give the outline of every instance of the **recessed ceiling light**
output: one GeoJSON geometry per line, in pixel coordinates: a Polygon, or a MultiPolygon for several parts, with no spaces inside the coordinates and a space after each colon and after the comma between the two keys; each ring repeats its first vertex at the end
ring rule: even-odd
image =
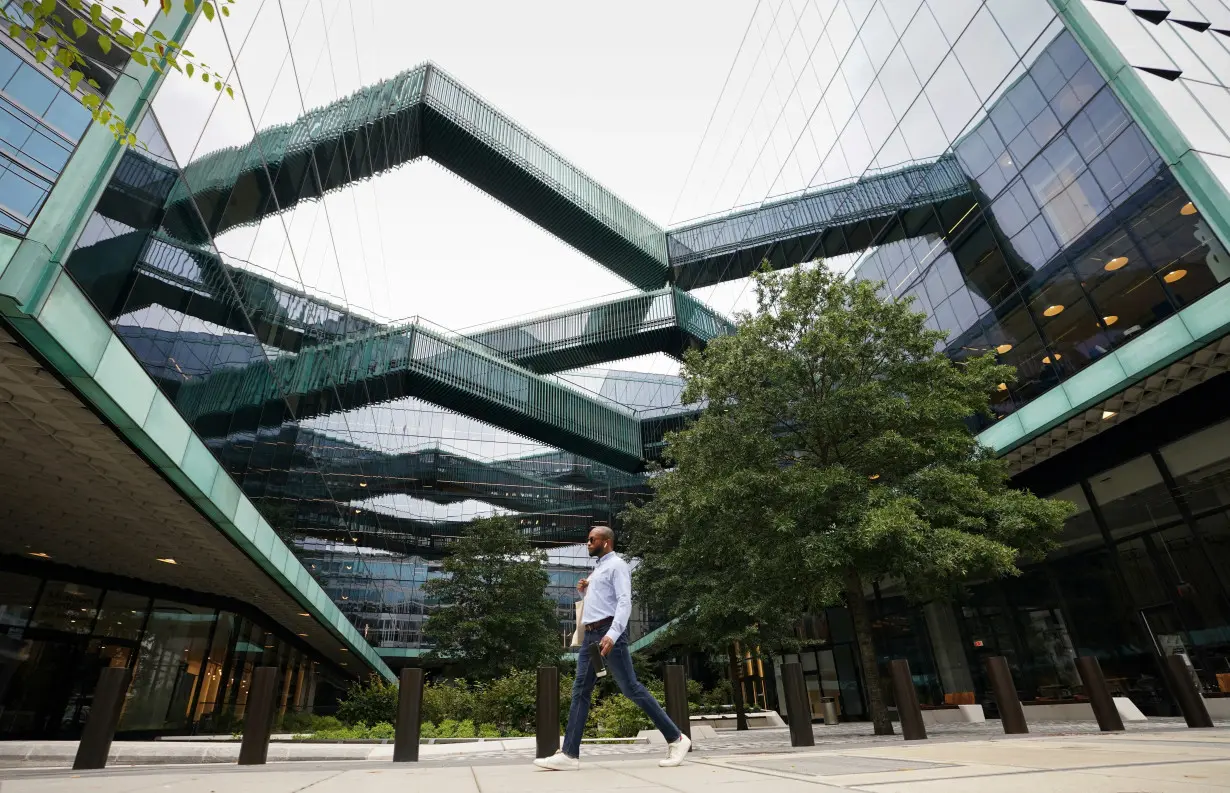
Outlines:
{"type": "Polygon", "coordinates": [[[343,600],[347,600],[349,599],[348,595],[342,595],[341,598],[343,600]]]}
{"type": "Polygon", "coordinates": [[[306,637],[309,635],[306,633],[298,633],[297,635],[300,637],[306,637]]]}
{"type": "Polygon", "coordinates": [[[873,481],[879,479],[881,475],[877,474],[869,475],[869,479],[873,481]]]}
{"type": "Polygon", "coordinates": [[[1002,355],[1007,353],[1013,349],[1013,345],[1009,343],[1005,343],[996,347],[996,352],[1002,355]]]}
{"type": "Polygon", "coordinates": [[[1110,315],[1103,317],[1104,324],[1108,327],[1115,324],[1119,319],[1117,315],[1110,315]]]}
{"type": "Polygon", "coordinates": [[[1195,207],[1193,202],[1187,202],[1180,210],[1180,215],[1188,216],[1196,214],[1198,210],[1195,207]]]}
{"type": "Polygon", "coordinates": [[[354,512],[356,514],[360,514],[361,512],[361,510],[359,509],[355,509],[354,512]]]}
{"type": "Polygon", "coordinates": [[[1185,269],[1176,269],[1171,271],[1164,276],[1164,281],[1168,283],[1174,283],[1180,280],[1186,276],[1187,272],[1185,269]]]}
{"type": "Polygon", "coordinates": [[[305,612],[301,612],[300,611],[299,616],[306,617],[311,617],[310,613],[305,612]]]}
{"type": "Polygon", "coordinates": [[[1119,256],[1108,261],[1104,266],[1105,270],[1113,272],[1127,265],[1129,261],[1127,257],[1123,256],[1119,256]]]}
{"type": "MultiPolygon", "coordinates": [[[[1042,363],[1049,366],[1052,362],[1052,356],[1047,356],[1042,359],[1042,363]]],[[[1053,357],[1055,361],[1061,360],[1063,355],[1056,353],[1053,357]]]]}
{"type": "Polygon", "coordinates": [[[39,558],[47,559],[51,558],[49,554],[42,552],[29,552],[29,555],[39,558]]]}
{"type": "Polygon", "coordinates": [[[367,487],[367,483],[365,482],[360,482],[359,485],[361,488],[365,488],[367,487]]]}
{"type": "Polygon", "coordinates": [[[1102,415],[1102,420],[1107,420],[1117,415],[1117,411],[1103,410],[1102,415]]]}
{"type": "Polygon", "coordinates": [[[1001,383],[997,385],[997,390],[1002,392],[1003,391],[1008,391],[1008,387],[1005,383],[1001,383]]]}
{"type": "Polygon", "coordinates": [[[178,564],[174,558],[167,557],[165,558],[157,558],[156,560],[160,562],[173,565],[178,564]]]}
{"type": "Polygon", "coordinates": [[[1065,306],[1060,304],[1056,304],[1047,307],[1043,312],[1044,316],[1049,317],[1057,316],[1065,310],[1065,306]]]}

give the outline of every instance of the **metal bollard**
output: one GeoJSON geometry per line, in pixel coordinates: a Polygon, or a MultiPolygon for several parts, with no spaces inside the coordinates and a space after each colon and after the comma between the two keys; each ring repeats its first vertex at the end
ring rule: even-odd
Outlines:
{"type": "Polygon", "coordinates": [[[666,712],[681,733],[690,737],[690,710],[687,694],[685,671],[683,665],[665,665],[665,680],[666,712]]]}
{"type": "Polygon", "coordinates": [[[1192,682],[1187,665],[1183,657],[1179,655],[1169,655],[1165,659],[1170,678],[1171,688],[1173,692],[1189,728],[1210,728],[1214,726],[1203,699],[1192,682]]]}
{"type": "Polygon", "coordinates": [[[1092,709],[1101,731],[1125,731],[1124,724],[1107,686],[1097,658],[1092,656],[1083,656],[1076,659],[1076,667],[1086,694],[1089,698],[1092,709]]]}
{"type": "Polygon", "coordinates": [[[411,762],[418,761],[421,729],[421,709],[424,677],[422,668],[402,668],[400,677],[398,707],[393,758],[393,762],[411,762]]]}
{"type": "Polygon", "coordinates": [[[986,669],[999,712],[1002,726],[1005,734],[1025,734],[1029,732],[1021,703],[1006,658],[1001,655],[986,658],[986,669]]]}
{"type": "Polygon", "coordinates": [[[904,659],[897,659],[890,662],[891,675],[895,699],[903,734],[904,740],[927,740],[926,730],[908,662],[904,659]]]}
{"type": "Polygon", "coordinates": [[[239,765],[266,764],[273,723],[275,697],[277,693],[277,681],[279,669],[270,665],[254,669],[244,712],[244,731],[238,761],[239,765]]]}
{"type": "Polygon", "coordinates": [[[787,704],[791,746],[814,746],[815,742],[811,722],[810,704],[807,699],[805,684],[801,664],[796,662],[781,665],[782,676],[787,704]]]}
{"type": "Polygon", "coordinates": [[[109,752],[122,711],[126,693],[132,677],[132,670],[122,667],[107,667],[101,671],[94,693],[89,715],[78,748],[73,766],[73,770],[101,769],[105,767],[109,752]]]}
{"type": "Polygon", "coordinates": [[[539,666],[537,674],[536,722],[536,757],[543,758],[553,756],[560,749],[559,709],[560,705],[558,668],[554,666],[539,666]]]}

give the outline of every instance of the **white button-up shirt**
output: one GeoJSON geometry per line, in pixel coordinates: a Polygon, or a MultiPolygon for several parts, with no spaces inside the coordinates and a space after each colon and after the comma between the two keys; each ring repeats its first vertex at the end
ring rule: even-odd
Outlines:
{"type": "Polygon", "coordinates": [[[599,558],[593,571],[588,577],[588,586],[584,600],[583,623],[590,624],[613,616],[613,621],[606,635],[614,641],[622,635],[630,618],[632,605],[631,590],[631,568],[625,560],[613,551],[599,558]]]}

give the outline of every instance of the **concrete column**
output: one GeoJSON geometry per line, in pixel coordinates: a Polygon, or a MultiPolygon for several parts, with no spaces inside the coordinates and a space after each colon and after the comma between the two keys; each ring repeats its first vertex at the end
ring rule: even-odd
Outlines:
{"type": "Polygon", "coordinates": [[[930,636],[934,658],[943,689],[947,693],[976,690],[974,685],[953,604],[941,602],[931,602],[922,607],[930,636]]]}

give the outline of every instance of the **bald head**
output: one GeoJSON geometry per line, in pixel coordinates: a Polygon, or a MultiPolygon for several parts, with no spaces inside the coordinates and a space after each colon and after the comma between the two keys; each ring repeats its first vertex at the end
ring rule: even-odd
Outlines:
{"type": "Polygon", "coordinates": [[[600,557],[614,550],[615,535],[612,529],[606,526],[595,526],[590,529],[587,541],[587,548],[590,556],[596,557],[600,557]]]}

